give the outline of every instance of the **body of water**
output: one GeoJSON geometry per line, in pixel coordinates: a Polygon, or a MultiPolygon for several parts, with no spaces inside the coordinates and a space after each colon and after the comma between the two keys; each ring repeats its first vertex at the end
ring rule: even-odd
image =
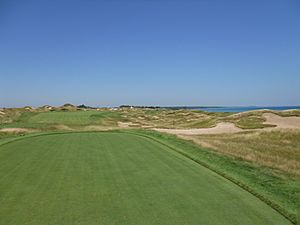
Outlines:
{"type": "Polygon", "coordinates": [[[280,111],[284,110],[299,109],[300,111],[300,106],[261,106],[263,107],[257,106],[241,106],[235,107],[237,106],[227,107],[204,107],[196,106],[193,106],[189,107],[171,107],[169,108],[178,109],[183,109],[200,110],[210,112],[242,112],[256,110],[266,109],[280,111]]]}

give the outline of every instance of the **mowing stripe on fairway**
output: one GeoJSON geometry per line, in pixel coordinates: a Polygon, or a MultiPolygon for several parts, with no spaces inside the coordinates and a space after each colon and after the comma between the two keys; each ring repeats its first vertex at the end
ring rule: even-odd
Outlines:
{"type": "Polygon", "coordinates": [[[99,133],[74,133],[39,136],[22,139],[0,146],[0,224],[150,224],[287,224],[291,223],[273,209],[249,193],[222,177],[179,154],[159,143],[149,139],[130,134],[114,132],[103,132],[99,133]]]}

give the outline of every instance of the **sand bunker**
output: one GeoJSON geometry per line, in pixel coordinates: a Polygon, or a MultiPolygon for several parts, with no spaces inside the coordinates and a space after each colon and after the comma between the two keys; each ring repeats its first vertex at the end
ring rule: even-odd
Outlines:
{"type": "Polygon", "coordinates": [[[282,117],[272,113],[264,113],[263,115],[267,121],[263,123],[266,124],[270,124],[275,125],[278,127],[276,128],[291,129],[300,129],[300,117],[282,117]]]}
{"type": "Polygon", "coordinates": [[[300,117],[282,117],[277,115],[273,113],[264,113],[263,116],[266,120],[267,121],[263,123],[265,124],[269,124],[276,125],[276,127],[270,127],[259,129],[242,129],[235,126],[236,125],[232,123],[224,122],[218,123],[216,127],[208,128],[186,129],[157,129],[159,128],[154,129],[154,130],[167,133],[179,135],[193,135],[212,134],[235,133],[241,132],[244,131],[269,131],[281,129],[300,129],[300,117]]]}
{"type": "Polygon", "coordinates": [[[118,126],[122,128],[126,128],[139,126],[139,124],[137,124],[130,122],[118,122],[118,126]]]}
{"type": "Polygon", "coordinates": [[[30,132],[34,131],[26,128],[2,128],[4,129],[0,129],[0,132],[5,132],[18,133],[30,132]]]}
{"type": "Polygon", "coordinates": [[[88,125],[90,126],[85,126],[83,130],[90,131],[104,131],[110,130],[114,129],[111,127],[107,127],[99,125],[88,125]]]}
{"type": "Polygon", "coordinates": [[[232,123],[224,122],[220,122],[222,123],[218,123],[217,126],[210,128],[206,128],[188,129],[160,129],[156,128],[155,130],[157,131],[164,132],[172,134],[183,135],[192,135],[211,134],[232,133],[237,133],[243,131],[243,129],[237,127],[232,123]]]}
{"type": "Polygon", "coordinates": [[[66,130],[70,131],[73,130],[73,129],[66,125],[62,124],[57,124],[59,125],[55,125],[54,127],[59,130],[66,130]]]}

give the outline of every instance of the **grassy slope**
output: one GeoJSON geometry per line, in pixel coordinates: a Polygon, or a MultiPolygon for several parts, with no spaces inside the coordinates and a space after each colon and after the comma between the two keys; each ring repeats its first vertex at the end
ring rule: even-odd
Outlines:
{"type": "Polygon", "coordinates": [[[300,181],[300,131],[292,131],[288,130],[286,131],[258,132],[254,132],[231,134],[205,135],[191,137],[195,142],[203,145],[209,146],[221,153],[246,160],[262,166],[266,166],[276,171],[289,175],[297,177],[300,181]]]}
{"type": "Polygon", "coordinates": [[[66,112],[62,111],[38,112],[24,112],[17,114],[19,116],[14,116],[10,123],[2,123],[1,127],[19,127],[34,128],[51,129],[51,126],[56,125],[61,125],[61,124],[69,126],[74,126],[74,127],[91,125],[108,126],[117,126],[117,122],[123,120],[120,114],[121,113],[108,111],[107,110],[99,111],[91,110],[93,111],[82,111],[66,112]]]}
{"type": "MultiPolygon", "coordinates": [[[[267,133],[265,135],[250,137],[244,134],[230,135],[209,135],[204,141],[215,144],[218,150],[226,155],[221,155],[208,151],[198,151],[198,147],[191,152],[203,160],[208,157],[208,162],[213,164],[216,168],[229,174],[240,180],[279,204],[293,214],[300,208],[300,183],[287,175],[279,176],[271,168],[282,169],[284,167],[290,171],[294,170],[299,171],[297,166],[299,161],[293,155],[298,153],[296,149],[298,145],[299,136],[294,137],[289,137],[288,133],[274,135],[270,132],[271,138],[267,133]],[[272,165],[268,168],[258,165],[265,165],[266,160],[261,155],[267,157],[277,159],[269,161],[272,165]],[[297,161],[287,164],[279,153],[297,161]],[[244,161],[244,159],[249,160],[248,156],[252,156],[254,160],[249,163],[244,161]],[[226,157],[229,154],[236,158],[226,157]],[[253,157],[257,153],[259,157],[253,157]],[[288,149],[289,154],[285,154],[288,149]]],[[[11,122],[4,124],[0,120],[0,127],[33,127],[42,128],[45,130],[51,130],[53,125],[57,120],[79,129],[83,126],[90,124],[103,124],[103,126],[115,126],[118,121],[131,121],[146,125],[163,126],[171,126],[176,121],[176,126],[186,127],[211,126],[218,121],[230,121],[236,124],[243,123],[246,128],[250,127],[255,128],[260,126],[261,120],[258,118],[262,116],[263,111],[252,112],[235,115],[228,113],[205,113],[197,111],[190,111],[180,110],[176,111],[164,110],[125,110],[116,112],[112,112],[107,110],[100,111],[58,112],[36,113],[24,112],[20,109],[11,109],[3,119],[11,122]],[[80,115],[79,119],[76,115],[80,115]]],[[[295,111],[275,112],[282,116],[299,116],[300,110],[295,111]]],[[[0,144],[3,139],[10,138],[10,134],[0,132],[0,144]]],[[[177,143],[173,139],[172,143],[177,143]]]]}
{"type": "Polygon", "coordinates": [[[239,158],[234,158],[200,147],[192,142],[179,139],[172,135],[168,135],[150,131],[139,131],[166,143],[178,149],[181,153],[190,158],[205,165],[214,170],[231,178],[238,183],[240,183],[256,193],[261,195],[265,198],[270,200],[281,208],[279,210],[286,214],[289,214],[291,219],[295,221],[300,218],[299,210],[300,208],[300,180],[288,177],[274,174],[273,171],[268,168],[249,163],[239,158]]]}
{"type": "Polygon", "coordinates": [[[55,112],[50,112],[40,113],[34,116],[29,119],[29,122],[34,123],[38,123],[53,124],[58,123],[56,124],[76,125],[84,125],[89,124],[92,122],[98,122],[91,119],[91,116],[97,115],[98,116],[102,115],[104,116],[106,112],[87,111],[69,112],[57,112],[53,111],[55,112]]]}
{"type": "MultiPolygon", "coordinates": [[[[152,224],[239,224],[288,224],[287,220],[268,206],[247,192],[225,179],[165,146],[149,139],[128,134],[120,133],[78,133],[43,136],[23,139],[0,147],[0,224],[7,224],[152,224]]],[[[167,139],[177,145],[175,140],[167,139]]]]}

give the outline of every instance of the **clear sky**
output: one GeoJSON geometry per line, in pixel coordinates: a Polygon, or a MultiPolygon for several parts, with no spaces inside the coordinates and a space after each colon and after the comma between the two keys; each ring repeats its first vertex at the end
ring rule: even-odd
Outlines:
{"type": "Polygon", "coordinates": [[[0,0],[0,107],[11,107],[29,105],[37,106],[46,104],[59,105],[66,103],[85,104],[96,106],[114,106],[122,104],[143,105],[300,105],[300,0],[294,0],[171,0],[63,0],[0,0]]]}

